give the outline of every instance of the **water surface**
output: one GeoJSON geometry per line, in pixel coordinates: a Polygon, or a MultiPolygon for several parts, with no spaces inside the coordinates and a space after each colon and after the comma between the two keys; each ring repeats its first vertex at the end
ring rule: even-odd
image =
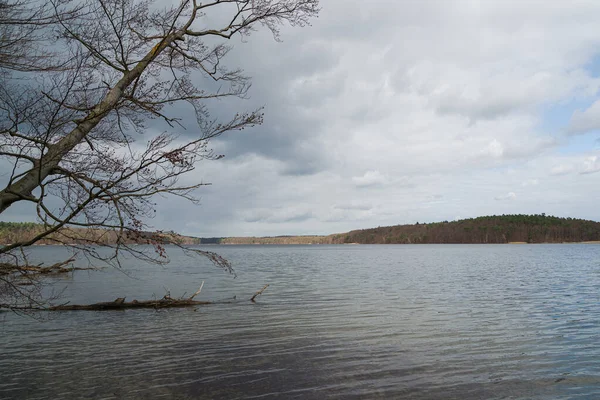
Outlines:
{"type": "MultiPolygon", "coordinates": [[[[77,303],[105,301],[126,295],[128,300],[162,297],[167,289],[173,297],[195,292],[202,280],[206,281],[198,300],[219,300],[215,305],[184,309],[54,313],[43,321],[7,313],[0,313],[0,399],[93,398],[319,399],[328,398],[406,399],[600,399],[600,245],[363,245],[353,246],[209,246],[232,261],[239,276],[235,279],[210,265],[205,259],[190,259],[170,248],[173,262],[166,268],[127,261],[126,274],[111,269],[100,272],[80,271],[57,282],[68,300],[77,303]],[[246,299],[268,282],[270,286],[254,305],[246,299]]],[[[63,249],[49,246],[35,249],[36,256],[49,262],[60,259],[63,249]]]]}

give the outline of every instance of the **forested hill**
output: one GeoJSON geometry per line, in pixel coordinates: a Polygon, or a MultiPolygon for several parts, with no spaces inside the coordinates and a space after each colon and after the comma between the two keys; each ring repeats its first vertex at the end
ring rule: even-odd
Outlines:
{"type": "Polygon", "coordinates": [[[600,241],[600,222],[569,218],[562,218],[542,215],[509,215],[481,217],[450,222],[429,223],[410,225],[401,225],[359,230],[329,236],[331,243],[389,244],[426,243],[507,243],[511,242],[548,243],[600,241]]]}
{"type": "Polygon", "coordinates": [[[344,244],[353,243],[364,244],[459,243],[507,243],[512,242],[545,243],[579,242],[600,241],[600,222],[569,218],[562,218],[542,215],[513,215],[489,216],[450,222],[428,223],[409,225],[399,225],[360,230],[326,236],[291,236],[269,237],[242,237],[212,238],[209,243],[202,238],[202,243],[228,244],[344,244]]]}
{"type": "MultiPolygon", "coordinates": [[[[399,225],[360,230],[326,236],[297,236],[200,238],[163,234],[182,244],[346,244],[350,243],[367,244],[408,244],[445,243],[503,243],[516,242],[539,243],[584,242],[600,241],[600,222],[569,218],[542,215],[509,215],[481,217],[450,222],[428,223],[409,225],[399,225]]],[[[0,222],[0,244],[6,244],[29,239],[41,231],[41,225],[30,223],[8,223],[0,222]]],[[[91,239],[95,242],[109,244],[115,242],[117,238],[114,233],[108,234],[104,230],[68,228],[67,236],[75,243],[84,242],[91,239]]],[[[145,243],[143,236],[135,240],[127,239],[128,242],[145,243]]],[[[50,237],[39,244],[56,244],[50,237]]]]}

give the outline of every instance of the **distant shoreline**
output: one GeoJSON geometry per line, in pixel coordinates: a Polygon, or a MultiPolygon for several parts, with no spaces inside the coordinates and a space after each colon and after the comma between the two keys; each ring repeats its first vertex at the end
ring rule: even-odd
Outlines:
{"type": "Polygon", "coordinates": [[[477,242],[467,243],[369,243],[365,244],[361,243],[202,243],[197,245],[208,246],[275,246],[279,245],[300,246],[318,246],[339,245],[343,246],[354,245],[551,245],[574,244],[600,244],[600,241],[581,241],[579,242],[535,242],[531,243],[525,242],[488,243],[481,243],[477,242]]]}
{"type": "MultiPolygon", "coordinates": [[[[380,226],[376,228],[354,230],[349,232],[326,235],[303,235],[207,237],[185,236],[174,233],[152,232],[139,232],[139,237],[123,239],[128,243],[149,243],[157,239],[164,244],[170,242],[188,245],[266,245],[383,244],[557,244],[565,243],[584,244],[600,244],[600,222],[587,220],[549,216],[542,214],[533,215],[516,214],[512,215],[488,216],[452,221],[445,221],[433,223],[418,223],[407,225],[380,226]]],[[[114,244],[119,240],[119,232],[111,230],[76,228],[64,228],[65,235],[60,230],[38,244],[52,244],[55,240],[72,242],[114,244]]],[[[44,230],[43,225],[32,223],[18,223],[0,222],[0,242],[9,243],[26,242],[44,230]]]]}
{"type": "MultiPolygon", "coordinates": [[[[377,245],[417,245],[421,246],[428,245],[553,245],[576,244],[600,245],[600,241],[583,241],[581,242],[534,242],[536,243],[520,242],[494,243],[480,243],[476,242],[470,243],[365,243],[367,244],[361,243],[205,243],[185,244],[182,246],[332,246],[330,245],[339,246],[377,245]]],[[[55,246],[62,247],[69,246],[69,244],[50,244],[42,243],[40,244],[33,244],[32,247],[45,246],[55,246]]],[[[0,244],[0,247],[11,245],[11,243],[0,244]]],[[[146,245],[141,243],[135,245],[146,245]]],[[[94,245],[98,247],[103,245],[94,245]]]]}
{"type": "Polygon", "coordinates": [[[445,221],[433,223],[418,223],[407,225],[380,226],[376,228],[362,229],[328,235],[309,235],[297,236],[293,235],[256,237],[250,236],[236,236],[200,239],[201,244],[209,242],[223,244],[357,244],[484,244],[567,243],[578,243],[593,244],[600,243],[600,222],[587,220],[550,216],[543,214],[525,215],[521,214],[479,217],[454,221],[445,221]]]}

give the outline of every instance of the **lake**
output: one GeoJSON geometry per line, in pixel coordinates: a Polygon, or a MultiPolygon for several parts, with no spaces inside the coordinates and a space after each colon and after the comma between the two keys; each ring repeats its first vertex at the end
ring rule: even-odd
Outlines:
{"type": "MultiPolygon", "coordinates": [[[[0,312],[0,399],[62,399],[73,398],[122,399],[327,399],[600,399],[600,245],[562,245],[412,245],[308,246],[213,246],[204,248],[222,254],[234,264],[237,279],[212,266],[206,259],[188,258],[175,249],[168,249],[173,261],[165,268],[129,260],[125,262],[127,274],[111,268],[98,272],[79,271],[54,283],[57,289],[64,289],[65,299],[75,303],[110,301],[126,295],[127,300],[161,298],[168,289],[173,297],[192,294],[206,281],[198,300],[215,300],[217,304],[184,309],[46,313],[42,320],[0,312]],[[270,286],[254,304],[247,300],[267,282],[270,286]]],[[[33,249],[34,256],[49,263],[60,260],[66,249],[47,246],[33,249]]]]}

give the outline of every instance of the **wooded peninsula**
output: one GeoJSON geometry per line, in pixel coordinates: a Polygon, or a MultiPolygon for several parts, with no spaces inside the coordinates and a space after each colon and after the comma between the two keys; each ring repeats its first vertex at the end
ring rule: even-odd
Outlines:
{"type": "MultiPolygon", "coordinates": [[[[180,244],[318,244],[437,244],[446,243],[465,244],[488,243],[551,243],[600,242],[600,222],[571,218],[562,218],[543,214],[535,215],[518,215],[489,216],[453,221],[379,227],[323,236],[228,237],[202,238],[165,233],[164,237],[180,244]]],[[[0,243],[7,244],[27,240],[41,230],[42,226],[34,223],[22,223],[0,222],[0,243]]],[[[93,238],[96,243],[112,244],[118,239],[114,232],[108,232],[98,229],[78,229],[68,228],[73,242],[84,242],[93,238]]],[[[55,244],[51,238],[42,240],[40,244],[55,244]]],[[[135,239],[135,243],[146,243],[143,235],[135,239]]]]}
{"type": "Polygon", "coordinates": [[[325,236],[307,236],[251,237],[233,237],[213,239],[213,243],[226,244],[441,244],[445,243],[464,244],[505,243],[544,243],[589,242],[600,241],[600,222],[580,219],[555,217],[543,214],[535,215],[518,215],[486,216],[449,222],[423,223],[389,226],[358,230],[325,236]]]}

